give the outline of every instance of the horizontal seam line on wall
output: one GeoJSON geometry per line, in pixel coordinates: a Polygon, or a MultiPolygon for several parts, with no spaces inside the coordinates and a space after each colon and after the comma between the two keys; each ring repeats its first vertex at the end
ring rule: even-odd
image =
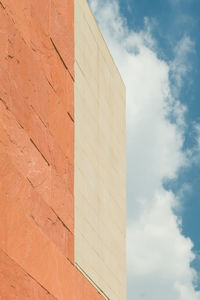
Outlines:
{"type": "Polygon", "coordinates": [[[76,263],[74,264],[77,269],[83,274],[96,289],[100,295],[101,294],[106,300],[110,300],[110,299],[103,291],[91,278],[79,265],[80,264],[76,263]]]}
{"type": "Polygon", "coordinates": [[[74,81],[74,78],[70,71],[61,55],[56,46],[52,38],[50,36],[50,40],[53,46],[59,57],[65,68],[68,72],[72,80],[74,81]]]}
{"type": "Polygon", "coordinates": [[[50,165],[50,163],[48,161],[39,149],[32,139],[31,137],[30,140],[30,141],[38,151],[41,155],[48,165],[49,167],[50,165]]]}
{"type": "Polygon", "coordinates": [[[42,288],[50,295],[53,296],[56,300],[60,300],[52,294],[40,283],[29,273],[19,264],[12,258],[1,248],[0,248],[2,252],[18,266],[23,270],[25,274],[29,274],[27,275],[31,277],[29,278],[33,278],[31,279],[33,280],[42,288]]]}
{"type": "Polygon", "coordinates": [[[5,8],[5,7],[1,1],[0,0],[0,5],[1,5],[4,10],[5,8]]]}

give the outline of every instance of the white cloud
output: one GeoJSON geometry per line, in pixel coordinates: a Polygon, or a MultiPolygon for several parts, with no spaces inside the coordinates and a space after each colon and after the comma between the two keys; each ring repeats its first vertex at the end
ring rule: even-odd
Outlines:
{"type": "Polygon", "coordinates": [[[183,236],[181,232],[181,220],[176,217],[173,212],[173,207],[177,205],[178,200],[174,194],[164,189],[162,183],[165,178],[176,178],[178,172],[181,167],[187,164],[187,155],[182,150],[185,126],[184,116],[186,109],[178,100],[179,92],[183,83],[183,78],[188,70],[186,63],[187,56],[194,46],[189,37],[183,37],[174,49],[175,53],[174,62],[168,63],[158,58],[157,41],[152,37],[150,22],[145,18],[144,31],[135,32],[127,27],[126,22],[121,16],[117,0],[89,0],[91,7],[96,17],[102,32],[116,63],[119,68],[127,88],[127,163],[128,221],[127,239],[128,257],[128,299],[145,300],[195,300],[200,299],[200,294],[196,292],[193,285],[197,275],[189,265],[194,258],[192,250],[193,245],[190,239],[183,236]],[[170,122],[169,115],[176,119],[174,123],[170,122]],[[173,79],[173,85],[170,79],[170,73],[173,79]]]}

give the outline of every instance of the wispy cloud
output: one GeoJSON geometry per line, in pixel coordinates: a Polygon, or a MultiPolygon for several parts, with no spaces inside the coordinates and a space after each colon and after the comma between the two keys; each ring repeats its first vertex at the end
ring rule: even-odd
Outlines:
{"type": "Polygon", "coordinates": [[[191,69],[190,65],[187,63],[188,57],[190,54],[195,52],[195,45],[193,41],[191,40],[189,36],[185,35],[176,45],[174,48],[174,59],[171,63],[170,66],[172,77],[174,81],[174,83],[173,88],[174,86],[173,94],[174,96],[179,97],[179,93],[181,89],[185,76],[191,69]]]}
{"type": "Polygon", "coordinates": [[[197,139],[196,137],[197,147],[198,151],[200,152],[200,124],[198,123],[195,124],[196,133],[197,139]]]}
{"type": "Polygon", "coordinates": [[[168,1],[172,4],[171,5],[175,6],[180,5],[186,3],[191,3],[195,0],[170,0],[168,1]]]}
{"type": "Polygon", "coordinates": [[[200,160],[200,123],[194,122],[193,126],[194,132],[193,137],[194,135],[194,144],[192,148],[188,150],[188,160],[189,160],[194,164],[199,164],[200,160]]]}
{"type": "Polygon", "coordinates": [[[151,24],[147,18],[144,22],[144,29],[138,33],[128,28],[124,19],[121,15],[117,0],[89,0],[90,4],[96,17],[110,50],[119,68],[127,88],[127,160],[128,224],[127,237],[128,259],[128,299],[159,300],[195,300],[200,299],[200,294],[195,291],[193,284],[197,278],[196,272],[189,266],[194,257],[192,250],[193,245],[190,239],[183,236],[181,230],[181,220],[175,216],[173,208],[178,200],[175,194],[164,189],[163,182],[164,178],[175,179],[180,168],[188,164],[187,155],[183,150],[185,123],[184,119],[186,108],[178,99],[183,80],[188,71],[187,56],[193,50],[194,45],[188,36],[184,36],[177,44],[174,49],[175,56],[172,62],[168,63],[160,59],[155,40],[151,33],[151,24]],[[169,119],[173,115],[173,122],[169,119]]]}

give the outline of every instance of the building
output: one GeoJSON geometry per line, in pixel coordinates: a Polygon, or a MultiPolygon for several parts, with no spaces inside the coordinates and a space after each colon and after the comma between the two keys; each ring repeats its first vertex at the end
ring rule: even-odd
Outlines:
{"type": "Polygon", "coordinates": [[[10,0],[0,0],[0,300],[20,299],[75,300],[126,299],[126,216],[125,123],[125,87],[91,12],[86,0],[47,0],[43,1],[29,0],[14,1],[10,0]]]}

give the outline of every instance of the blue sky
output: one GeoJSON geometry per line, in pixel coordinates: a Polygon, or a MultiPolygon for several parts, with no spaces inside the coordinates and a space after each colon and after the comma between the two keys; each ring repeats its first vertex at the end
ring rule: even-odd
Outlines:
{"type": "MultiPolygon", "coordinates": [[[[188,73],[184,80],[184,84],[181,89],[180,94],[180,101],[187,106],[186,121],[187,127],[185,133],[185,137],[184,148],[192,148],[196,142],[194,128],[193,129],[194,122],[200,123],[200,86],[199,82],[200,74],[200,0],[181,0],[177,1],[173,0],[167,0],[163,1],[159,0],[119,0],[120,9],[127,21],[129,27],[139,32],[144,26],[144,17],[149,17],[153,24],[152,32],[158,43],[160,50],[159,54],[164,60],[169,61],[173,59],[174,51],[174,44],[184,36],[189,36],[194,44],[194,48],[188,57],[187,64],[191,67],[188,73]]],[[[166,184],[167,189],[171,189],[177,194],[185,182],[190,186],[188,190],[185,190],[181,200],[183,204],[183,208],[180,212],[176,212],[182,217],[183,226],[182,224],[183,234],[190,237],[194,244],[194,250],[200,253],[200,236],[199,232],[200,224],[200,163],[194,164],[189,167],[181,169],[178,178],[166,184]]],[[[191,264],[200,272],[200,265],[197,260],[191,264]]],[[[200,283],[197,288],[200,289],[200,283]]]]}
{"type": "Polygon", "coordinates": [[[127,90],[127,240],[127,258],[128,300],[148,300],[200,300],[200,241],[199,233],[200,221],[200,203],[199,199],[200,185],[200,86],[199,82],[200,74],[200,0],[194,0],[100,0],[90,0],[91,7],[110,50],[125,82],[127,90]]]}
{"type": "Polygon", "coordinates": [[[119,2],[121,11],[125,17],[130,28],[134,28],[134,30],[138,31],[142,29],[144,25],[144,17],[149,17],[154,24],[152,32],[157,41],[160,48],[160,52],[159,55],[167,61],[173,59],[173,55],[174,44],[185,35],[188,35],[195,44],[194,47],[194,52],[190,56],[188,62],[191,66],[191,74],[189,74],[189,83],[186,79],[186,86],[182,90],[182,101],[188,105],[188,121],[195,120],[200,121],[199,105],[198,96],[200,92],[199,78],[200,62],[200,38],[199,34],[200,26],[200,4],[199,0],[167,0],[163,1],[155,0],[147,1],[149,0],[120,0],[119,2]]]}

